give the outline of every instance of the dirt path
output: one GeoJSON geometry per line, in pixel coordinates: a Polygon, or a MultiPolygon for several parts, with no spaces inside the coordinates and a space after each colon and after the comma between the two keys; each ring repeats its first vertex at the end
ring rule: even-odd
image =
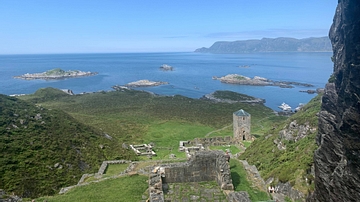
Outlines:
{"type": "Polygon", "coordinates": [[[224,127],[220,129],[212,131],[206,134],[205,137],[207,137],[213,133],[221,131],[226,129],[232,126],[234,124],[230,124],[230,125],[224,127]]]}

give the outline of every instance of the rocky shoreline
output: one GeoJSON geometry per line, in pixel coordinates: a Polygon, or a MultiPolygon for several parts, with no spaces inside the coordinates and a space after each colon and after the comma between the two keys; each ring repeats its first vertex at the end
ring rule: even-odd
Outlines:
{"type": "Polygon", "coordinates": [[[142,80],[138,80],[140,81],[131,82],[125,85],[127,87],[147,87],[163,85],[169,84],[168,82],[156,81],[142,80]]]}
{"type": "Polygon", "coordinates": [[[50,80],[57,80],[62,79],[73,78],[89,76],[97,75],[99,73],[95,72],[85,72],[77,70],[73,70],[65,71],[61,69],[57,68],[57,69],[48,70],[48,71],[41,73],[32,73],[34,74],[27,73],[19,76],[15,76],[12,78],[18,79],[33,80],[37,79],[50,80]]]}
{"type": "Polygon", "coordinates": [[[263,77],[256,76],[252,78],[237,74],[229,74],[227,75],[222,77],[218,77],[214,76],[213,77],[214,80],[218,80],[223,83],[234,84],[245,85],[264,86],[278,86],[282,88],[293,88],[295,84],[296,85],[298,86],[313,87],[313,85],[311,84],[295,82],[287,81],[273,81],[263,77]]]}

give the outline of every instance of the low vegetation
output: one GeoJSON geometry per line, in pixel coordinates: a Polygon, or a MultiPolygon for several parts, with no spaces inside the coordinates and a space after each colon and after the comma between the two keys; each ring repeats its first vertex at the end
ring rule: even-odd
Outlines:
{"type": "Polygon", "coordinates": [[[313,99],[298,112],[285,121],[280,124],[279,127],[269,131],[263,136],[255,140],[240,158],[247,160],[251,164],[255,165],[259,170],[262,176],[265,180],[271,177],[275,178],[274,185],[278,182],[289,182],[297,189],[305,193],[314,189],[313,177],[310,173],[313,162],[313,154],[317,146],[315,140],[317,130],[312,131],[308,131],[306,137],[297,141],[281,139],[279,135],[280,130],[287,128],[291,122],[295,121],[299,125],[304,125],[308,124],[311,127],[316,129],[318,124],[316,113],[320,112],[321,95],[319,95],[313,99]],[[283,145],[287,148],[281,151],[274,142],[281,141],[283,145]]]}
{"type": "MultiPolygon", "coordinates": [[[[204,137],[211,132],[224,128],[232,123],[232,113],[240,109],[244,109],[252,115],[252,132],[260,136],[269,129],[277,126],[279,121],[286,119],[275,114],[272,110],[261,104],[254,105],[243,103],[214,103],[210,101],[194,99],[181,96],[156,96],[145,92],[129,90],[96,93],[70,96],[59,90],[51,88],[39,89],[35,94],[14,98],[2,95],[1,110],[0,141],[2,154],[4,154],[0,159],[1,188],[27,198],[42,195],[51,195],[58,192],[60,188],[75,184],[83,173],[95,173],[103,160],[126,159],[137,160],[145,158],[135,156],[131,150],[123,148],[123,144],[139,144],[153,142],[159,159],[168,159],[173,152],[180,160],[184,158],[184,154],[177,151],[180,140],[188,140],[197,137],[204,137]],[[37,114],[41,115],[41,120],[36,120],[37,114]],[[40,123],[45,120],[45,124],[40,123]]],[[[213,134],[221,136],[232,135],[231,127],[213,134]]]]}
{"type": "Polygon", "coordinates": [[[231,159],[230,162],[231,175],[235,191],[246,191],[249,195],[251,200],[254,201],[266,201],[270,199],[269,195],[265,192],[253,187],[252,183],[248,181],[247,177],[247,173],[242,164],[237,160],[231,159]]]}
{"type": "MultiPolygon", "coordinates": [[[[285,118],[274,114],[272,110],[261,104],[252,105],[244,103],[214,103],[210,101],[189,98],[181,96],[155,96],[146,92],[129,90],[70,96],[56,89],[47,88],[38,90],[35,94],[22,97],[21,98],[41,105],[48,108],[55,108],[63,110],[81,122],[92,126],[103,132],[108,134],[119,142],[130,144],[155,143],[155,150],[159,155],[154,159],[161,159],[168,156],[172,153],[177,155],[178,144],[180,140],[190,140],[198,137],[200,138],[211,132],[232,124],[232,113],[240,109],[243,109],[252,115],[252,133],[261,135],[266,130],[273,127],[278,121],[286,119],[285,118]]],[[[230,128],[211,134],[211,137],[216,136],[230,136],[233,134],[231,126],[230,128]]]]}
{"type": "Polygon", "coordinates": [[[11,193],[12,192],[19,195],[27,197],[33,197],[46,194],[54,194],[63,186],[76,183],[83,172],[93,172],[97,170],[102,161],[109,156],[113,157],[115,152],[121,159],[126,159],[133,158],[133,154],[128,152],[123,149],[115,142],[105,138],[103,134],[89,126],[79,122],[75,119],[62,111],[57,109],[50,110],[18,99],[17,98],[0,95],[0,187],[11,193]]]}
{"type": "Polygon", "coordinates": [[[238,93],[231,91],[217,91],[213,94],[215,98],[222,99],[237,101],[239,100],[243,101],[252,100],[258,99],[257,98],[247,95],[238,93]]]}
{"type": "Polygon", "coordinates": [[[116,178],[110,179],[100,182],[96,183],[92,183],[89,185],[77,187],[62,195],[58,195],[38,198],[36,201],[42,201],[46,200],[49,202],[67,202],[71,201],[84,202],[112,201],[127,202],[138,201],[142,201],[142,195],[148,193],[144,192],[148,189],[148,182],[147,184],[148,177],[141,175],[133,175],[131,176],[127,176],[116,178]]]}

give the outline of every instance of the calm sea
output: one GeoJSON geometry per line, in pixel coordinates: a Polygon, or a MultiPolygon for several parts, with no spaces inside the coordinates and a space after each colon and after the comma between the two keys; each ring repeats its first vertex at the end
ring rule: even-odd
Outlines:
{"type": "Polygon", "coordinates": [[[323,88],[332,72],[333,65],[330,58],[333,53],[263,53],[241,54],[214,54],[192,53],[129,53],[107,54],[70,54],[36,55],[0,55],[0,93],[9,95],[14,94],[27,94],[34,93],[38,88],[53,87],[61,89],[71,89],[74,93],[93,92],[104,90],[112,90],[112,85],[121,85],[142,79],[170,82],[168,85],[138,89],[150,91],[162,95],[173,95],[178,94],[193,98],[198,98],[217,90],[229,90],[266,99],[266,105],[275,110],[280,110],[276,107],[285,102],[294,108],[300,103],[306,103],[316,95],[299,92],[301,90],[323,88]],[[250,77],[259,76],[274,80],[291,81],[314,84],[314,88],[298,87],[288,89],[276,87],[248,86],[225,84],[211,78],[215,76],[222,76],[235,73],[250,77]],[[28,80],[14,79],[13,76],[21,75],[27,73],[34,73],[43,72],[55,68],[61,68],[65,70],[75,70],[99,72],[98,75],[89,77],[50,81],[38,80],[28,80]],[[158,69],[163,64],[174,66],[174,71],[163,72],[158,69]]]}

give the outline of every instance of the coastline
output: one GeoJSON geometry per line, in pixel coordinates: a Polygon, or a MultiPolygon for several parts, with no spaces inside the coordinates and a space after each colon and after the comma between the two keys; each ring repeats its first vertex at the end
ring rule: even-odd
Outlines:
{"type": "Polygon", "coordinates": [[[3,64],[1,79],[2,94],[31,94],[41,88],[52,87],[60,89],[72,89],[74,93],[79,94],[85,92],[95,92],[112,90],[111,85],[121,85],[141,79],[148,79],[154,81],[166,81],[171,84],[151,87],[140,87],[137,89],[149,91],[161,95],[180,95],[196,99],[217,90],[228,90],[266,99],[265,105],[275,110],[283,101],[292,106],[296,106],[300,103],[306,103],[316,95],[311,95],[298,91],[319,88],[323,88],[328,78],[332,66],[330,58],[332,54],[318,53],[292,53],[242,54],[238,55],[230,54],[223,55],[219,54],[203,54],[186,52],[188,53],[150,53],[88,54],[66,54],[2,56],[3,64]],[[257,86],[228,84],[213,80],[211,76],[223,76],[231,73],[236,73],[248,76],[252,78],[257,75],[276,81],[284,80],[315,84],[315,88],[310,88],[299,86],[292,88],[282,88],[274,86],[257,86]],[[72,69],[95,72],[99,72],[99,75],[72,79],[53,79],[49,80],[39,79],[31,81],[23,79],[14,79],[13,75],[21,75],[25,73],[45,72],[50,67],[61,67],[65,70],[72,69]],[[159,69],[160,64],[167,64],[173,66],[176,70],[165,72],[159,69]],[[239,68],[240,65],[257,64],[249,68],[239,68]]]}

